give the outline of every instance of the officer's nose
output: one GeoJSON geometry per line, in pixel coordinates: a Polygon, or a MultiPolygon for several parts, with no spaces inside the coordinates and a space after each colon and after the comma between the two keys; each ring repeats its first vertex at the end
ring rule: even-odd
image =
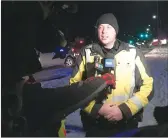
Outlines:
{"type": "Polygon", "coordinates": [[[104,35],[107,31],[107,29],[105,28],[103,28],[102,32],[104,35]]]}

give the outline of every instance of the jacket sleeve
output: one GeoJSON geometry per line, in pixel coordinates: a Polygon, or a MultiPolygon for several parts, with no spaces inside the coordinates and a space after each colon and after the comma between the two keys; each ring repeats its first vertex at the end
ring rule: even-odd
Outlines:
{"type": "Polygon", "coordinates": [[[153,91],[154,87],[153,86],[153,78],[152,78],[147,66],[144,55],[143,55],[141,51],[137,50],[136,63],[136,65],[139,71],[142,81],[142,85],[140,87],[139,91],[135,93],[134,94],[132,97],[125,102],[119,105],[119,107],[121,110],[124,116],[124,118],[128,119],[135,115],[138,112],[143,108],[146,107],[146,106],[153,97],[154,92],[153,91]]]}

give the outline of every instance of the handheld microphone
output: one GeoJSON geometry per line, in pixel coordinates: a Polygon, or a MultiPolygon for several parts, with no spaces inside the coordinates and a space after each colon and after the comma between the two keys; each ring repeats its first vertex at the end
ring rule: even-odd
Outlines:
{"type": "Polygon", "coordinates": [[[114,64],[114,59],[106,58],[104,60],[104,68],[106,69],[104,69],[107,73],[111,73],[111,70],[114,70],[115,65],[114,64]]]}
{"type": "Polygon", "coordinates": [[[100,57],[99,56],[95,56],[94,58],[94,62],[95,72],[95,76],[98,76],[98,70],[102,71],[101,70],[102,66],[100,64],[100,57]]]}
{"type": "Polygon", "coordinates": [[[100,61],[100,57],[98,56],[94,56],[94,61],[95,63],[99,63],[100,61]]]}
{"type": "Polygon", "coordinates": [[[101,72],[105,71],[103,69],[103,64],[99,63],[95,63],[95,69],[101,72]]]}

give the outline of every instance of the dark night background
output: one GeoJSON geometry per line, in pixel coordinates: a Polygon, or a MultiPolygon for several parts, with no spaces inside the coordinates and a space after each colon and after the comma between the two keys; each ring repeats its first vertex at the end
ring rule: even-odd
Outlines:
{"type": "MultiPolygon", "coordinates": [[[[115,15],[118,20],[119,26],[119,33],[118,37],[122,40],[126,40],[125,39],[123,34],[130,34],[136,36],[139,32],[144,31],[146,27],[150,24],[153,29],[158,27],[161,35],[168,34],[168,2],[158,1],[149,2],[143,1],[111,1],[87,2],[89,1],[82,2],[78,1],[74,2],[68,2],[66,3],[74,3],[78,5],[78,12],[73,14],[65,12],[61,12],[58,14],[53,13],[45,20],[43,20],[43,13],[39,3],[34,1],[25,2],[17,1],[2,1],[1,4],[1,13],[2,46],[2,76],[3,82],[7,82],[13,78],[24,75],[33,73],[37,71],[39,67],[31,69],[37,65],[37,63],[34,59],[35,53],[33,48],[37,48],[45,52],[52,52],[52,48],[53,50],[57,44],[54,30],[51,26],[53,23],[57,28],[61,28],[65,34],[66,39],[70,41],[74,39],[74,37],[79,36],[83,37],[88,36],[94,39],[95,33],[94,26],[98,17],[104,13],[111,12],[115,15]],[[159,18],[154,20],[152,17],[154,14],[159,16],[159,18]],[[158,26],[156,25],[158,20],[158,26]]],[[[62,2],[55,2],[55,7],[58,8],[61,4],[67,2],[61,1],[62,2]]]]}
{"type": "Polygon", "coordinates": [[[77,28],[72,30],[74,33],[83,35],[87,35],[91,33],[91,30],[94,31],[93,29],[97,19],[101,14],[109,12],[115,13],[114,14],[118,20],[118,21],[120,28],[119,36],[122,36],[123,33],[128,33],[133,35],[147,27],[148,24],[155,25],[156,25],[156,20],[151,19],[153,14],[157,15],[157,3],[158,5],[158,12],[160,19],[160,28],[161,26],[163,31],[168,31],[168,15],[167,17],[168,9],[168,2],[161,2],[153,1],[148,2],[144,1],[115,1],[101,1],[97,2],[77,2],[79,5],[79,10],[77,14],[73,15],[72,20],[73,18],[74,24],[70,25],[73,28],[77,28]]]}

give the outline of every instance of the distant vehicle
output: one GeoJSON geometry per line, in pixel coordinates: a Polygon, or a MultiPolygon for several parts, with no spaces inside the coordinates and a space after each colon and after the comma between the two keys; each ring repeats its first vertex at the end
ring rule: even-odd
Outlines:
{"type": "Polygon", "coordinates": [[[65,59],[65,63],[64,61],[65,66],[70,67],[74,66],[76,62],[76,60],[79,55],[79,53],[80,49],[75,47],[76,48],[71,48],[71,49],[68,53],[65,59]]]}
{"type": "Polygon", "coordinates": [[[166,45],[168,42],[168,40],[166,39],[161,39],[160,41],[161,45],[166,45]]]}
{"type": "Polygon", "coordinates": [[[76,38],[74,43],[72,44],[73,46],[72,47],[68,53],[65,59],[65,63],[64,61],[65,66],[70,67],[74,66],[76,62],[77,57],[79,56],[80,50],[82,47],[86,45],[86,43],[84,39],[82,38],[76,38]]]}
{"type": "Polygon", "coordinates": [[[58,65],[64,65],[64,59],[68,53],[69,49],[70,48],[65,47],[57,46],[53,52],[47,52],[43,53],[45,52],[41,52],[37,50],[36,49],[36,53],[38,57],[40,63],[43,69],[46,68],[58,65]]]}
{"type": "Polygon", "coordinates": [[[150,42],[150,46],[159,46],[160,42],[159,39],[153,39],[151,43],[150,42]]]}
{"type": "Polygon", "coordinates": [[[165,45],[168,43],[168,40],[166,39],[153,39],[151,43],[150,42],[150,46],[154,46],[165,45]]]}

